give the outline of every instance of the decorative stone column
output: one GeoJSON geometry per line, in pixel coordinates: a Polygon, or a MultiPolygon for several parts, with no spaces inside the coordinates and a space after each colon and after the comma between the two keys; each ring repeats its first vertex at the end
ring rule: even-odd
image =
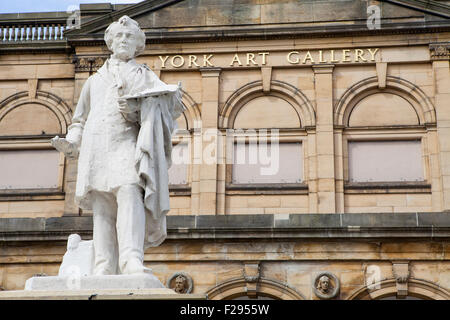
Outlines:
{"type": "Polygon", "coordinates": [[[433,71],[435,92],[435,103],[437,123],[437,129],[440,152],[440,162],[442,182],[443,199],[443,211],[450,211],[450,70],[449,66],[450,54],[450,42],[445,43],[434,43],[430,44],[430,57],[433,71]]]}
{"type": "Polygon", "coordinates": [[[317,118],[316,123],[316,143],[317,165],[317,209],[318,213],[336,213],[335,174],[334,130],[333,121],[333,73],[334,65],[330,64],[325,64],[321,65],[312,65],[315,76],[315,89],[316,111],[317,118]]]}
{"type": "Polygon", "coordinates": [[[308,158],[308,183],[309,213],[318,213],[318,194],[317,161],[316,130],[316,126],[312,127],[305,127],[307,134],[307,142],[308,158]]]}
{"type": "MultiPolygon", "coordinates": [[[[216,214],[218,203],[217,185],[218,169],[218,140],[220,137],[218,130],[219,91],[219,80],[221,68],[199,68],[202,75],[202,106],[201,110],[202,128],[202,156],[200,168],[199,207],[199,214],[216,214]]],[[[223,203],[225,199],[224,194],[225,190],[220,190],[223,194],[223,203]]],[[[224,203],[219,204],[224,207],[224,203]]]]}
{"type": "Polygon", "coordinates": [[[345,213],[345,208],[344,185],[344,168],[343,133],[344,127],[343,126],[339,127],[334,127],[334,136],[335,158],[335,186],[336,208],[336,213],[345,213]]]}

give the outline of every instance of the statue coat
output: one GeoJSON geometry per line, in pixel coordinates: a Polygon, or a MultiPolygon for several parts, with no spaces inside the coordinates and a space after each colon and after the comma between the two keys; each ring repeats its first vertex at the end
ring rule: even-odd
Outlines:
{"type": "Polygon", "coordinates": [[[168,170],[171,165],[171,153],[172,149],[171,136],[176,128],[176,119],[183,111],[180,92],[162,95],[157,97],[137,98],[138,111],[126,114],[119,111],[118,98],[125,95],[137,96],[147,89],[165,85],[147,66],[138,64],[133,58],[127,62],[120,62],[114,59],[108,59],[95,75],[90,76],[84,85],[66,139],[77,144],[79,148],[78,168],[75,201],[83,209],[92,210],[91,191],[114,192],[122,185],[138,184],[144,189],[144,203],[146,210],[146,236],[145,247],[156,246],[163,242],[166,236],[166,215],[169,210],[168,170]]]}

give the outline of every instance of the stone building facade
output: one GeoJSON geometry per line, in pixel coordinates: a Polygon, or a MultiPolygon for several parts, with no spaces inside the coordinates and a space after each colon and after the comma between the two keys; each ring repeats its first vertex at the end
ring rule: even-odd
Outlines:
{"type": "Polygon", "coordinates": [[[22,290],[26,279],[36,274],[57,275],[69,234],[78,233],[85,239],[92,237],[92,214],[75,207],[76,163],[52,149],[49,139],[66,133],[83,84],[102,65],[109,53],[103,40],[104,29],[125,14],[138,21],[147,36],[147,49],[137,62],[145,63],[166,83],[182,82],[186,111],[178,122],[180,128],[173,139],[175,163],[170,173],[171,210],[168,219],[169,238],[160,246],[146,250],[145,262],[162,281],[173,287],[177,272],[188,278],[193,293],[207,294],[209,299],[445,299],[450,299],[450,70],[449,65],[450,33],[450,1],[428,1],[426,5],[411,1],[342,0],[338,1],[260,0],[225,1],[201,0],[153,0],[131,5],[81,5],[81,13],[0,14],[0,285],[3,290],[22,290]],[[322,275],[331,281],[328,289],[321,288],[322,275]]]}

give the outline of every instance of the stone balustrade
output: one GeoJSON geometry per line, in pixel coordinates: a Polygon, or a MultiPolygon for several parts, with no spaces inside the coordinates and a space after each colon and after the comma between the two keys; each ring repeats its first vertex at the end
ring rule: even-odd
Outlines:
{"type": "Polygon", "coordinates": [[[64,32],[65,32],[67,28],[65,24],[47,24],[43,23],[41,24],[19,25],[0,26],[0,42],[13,42],[40,41],[52,41],[65,40],[64,32]]]}

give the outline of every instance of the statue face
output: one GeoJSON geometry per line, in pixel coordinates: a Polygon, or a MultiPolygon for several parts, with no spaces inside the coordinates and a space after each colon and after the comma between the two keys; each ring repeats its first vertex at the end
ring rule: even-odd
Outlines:
{"type": "Polygon", "coordinates": [[[135,55],[138,42],[136,35],[133,29],[126,27],[121,26],[116,29],[113,37],[113,41],[111,47],[112,47],[113,55],[117,58],[121,60],[128,60],[134,57],[135,55]]]}
{"type": "Polygon", "coordinates": [[[175,285],[175,291],[180,293],[184,291],[184,284],[185,280],[181,278],[176,278],[175,285]]]}
{"type": "Polygon", "coordinates": [[[324,279],[321,278],[319,282],[319,286],[320,288],[323,292],[327,292],[329,288],[329,279],[327,278],[322,278],[324,279]]]}

